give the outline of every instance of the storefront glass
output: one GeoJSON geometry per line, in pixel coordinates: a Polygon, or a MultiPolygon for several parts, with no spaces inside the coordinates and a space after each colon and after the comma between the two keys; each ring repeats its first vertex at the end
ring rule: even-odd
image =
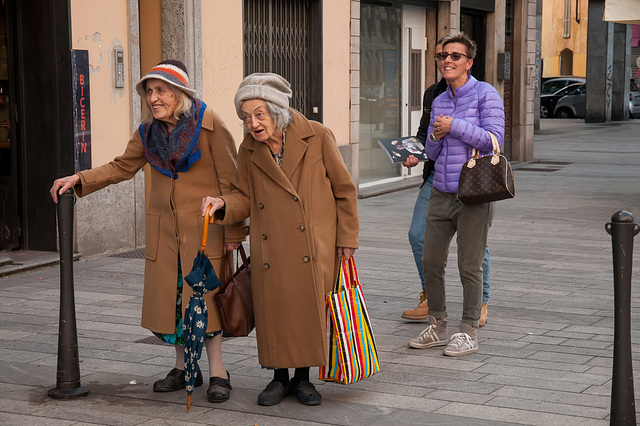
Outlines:
{"type": "Polygon", "coordinates": [[[401,132],[401,67],[402,53],[401,46],[402,10],[400,5],[382,5],[376,2],[361,1],[360,74],[360,183],[364,184],[401,175],[401,165],[393,164],[385,153],[378,145],[378,140],[399,137],[401,132]]]}

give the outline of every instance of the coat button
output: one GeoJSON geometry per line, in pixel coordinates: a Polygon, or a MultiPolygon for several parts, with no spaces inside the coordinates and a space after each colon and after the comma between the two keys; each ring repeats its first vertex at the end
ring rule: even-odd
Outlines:
{"type": "Polygon", "coordinates": [[[298,197],[297,196],[293,196],[292,199],[294,201],[298,201],[298,197]]]}
{"type": "Polygon", "coordinates": [[[303,262],[307,263],[311,260],[310,259],[308,256],[304,256],[302,260],[303,260],[303,262]]]}
{"type": "Polygon", "coordinates": [[[305,226],[304,225],[300,225],[298,228],[299,231],[301,232],[305,230],[305,226]]]}
{"type": "Polygon", "coordinates": [[[264,204],[263,203],[259,203],[258,206],[261,210],[262,209],[264,208],[264,204]]]}
{"type": "Polygon", "coordinates": [[[268,237],[267,234],[262,234],[262,238],[263,240],[267,240],[268,237]]]}
{"type": "Polygon", "coordinates": [[[270,265],[268,263],[264,263],[264,268],[265,270],[270,268],[270,265]]]}

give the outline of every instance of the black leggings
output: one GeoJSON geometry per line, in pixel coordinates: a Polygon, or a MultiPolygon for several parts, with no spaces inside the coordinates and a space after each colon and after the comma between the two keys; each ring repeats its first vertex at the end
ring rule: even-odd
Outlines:
{"type": "MultiPolygon", "coordinates": [[[[274,380],[279,382],[285,386],[289,385],[289,372],[287,368],[280,368],[274,370],[274,380]]],[[[300,382],[305,381],[309,381],[309,377],[310,367],[304,367],[302,368],[296,368],[294,374],[293,381],[300,382]]]]}

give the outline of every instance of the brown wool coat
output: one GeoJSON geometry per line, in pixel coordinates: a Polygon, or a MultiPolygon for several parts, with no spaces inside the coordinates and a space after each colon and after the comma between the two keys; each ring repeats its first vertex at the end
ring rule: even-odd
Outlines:
{"type": "Polygon", "coordinates": [[[274,161],[266,144],[255,140],[248,133],[239,149],[237,174],[232,181],[234,193],[221,197],[225,200],[225,215],[222,223],[233,223],[250,216],[251,227],[250,238],[253,297],[259,359],[261,366],[278,368],[322,366],[327,364],[327,349],[325,307],[325,296],[333,287],[338,265],[337,247],[357,248],[359,231],[356,188],[339,152],[332,132],[319,123],[308,120],[297,111],[291,110],[293,118],[287,129],[282,169],[274,161]]]}
{"type": "MultiPolygon", "coordinates": [[[[144,290],[141,326],[158,333],[175,333],[176,288],[178,271],[177,262],[180,253],[183,276],[188,274],[201,243],[203,219],[200,210],[202,198],[208,195],[221,195],[230,192],[230,181],[236,169],[236,150],[233,138],[219,116],[208,107],[204,114],[199,140],[201,156],[185,173],[179,173],[176,180],[162,174],[151,166],[149,199],[146,214],[146,237],[144,290]]],[[[105,165],[78,173],[81,179],[75,190],[80,197],[112,184],[132,178],[146,163],[141,138],[136,130],[124,153],[105,165]]],[[[207,248],[208,255],[218,276],[223,280],[223,243],[243,241],[248,233],[248,226],[240,221],[229,226],[209,225],[207,248]]],[[[222,325],[213,298],[213,293],[208,293],[205,297],[208,309],[208,332],[220,330],[222,325]]],[[[183,287],[182,312],[186,307],[192,294],[191,287],[185,281],[183,287]]]]}

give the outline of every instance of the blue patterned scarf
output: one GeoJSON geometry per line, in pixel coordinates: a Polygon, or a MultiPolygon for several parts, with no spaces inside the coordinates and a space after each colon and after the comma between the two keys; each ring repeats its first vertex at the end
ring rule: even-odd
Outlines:
{"type": "Polygon", "coordinates": [[[165,122],[154,119],[152,123],[140,124],[139,131],[143,144],[145,158],[149,164],[161,173],[174,179],[178,179],[178,173],[187,171],[193,163],[200,159],[201,154],[198,140],[206,105],[203,101],[192,97],[192,105],[188,113],[182,115],[170,133],[165,122]]]}

